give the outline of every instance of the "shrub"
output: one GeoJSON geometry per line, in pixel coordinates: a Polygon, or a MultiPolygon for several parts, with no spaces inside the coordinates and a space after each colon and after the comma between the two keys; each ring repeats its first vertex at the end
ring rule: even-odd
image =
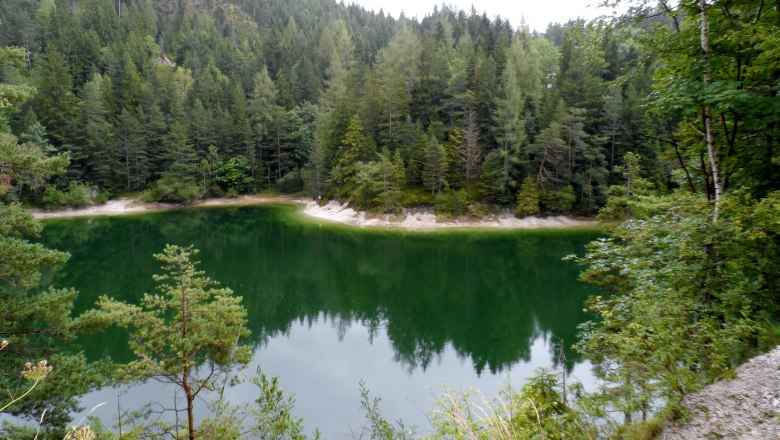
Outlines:
{"type": "Polygon", "coordinates": [[[180,178],[170,174],[166,174],[157,181],[152,186],[146,194],[141,198],[145,201],[156,201],[176,203],[188,203],[199,198],[201,194],[201,190],[192,178],[180,178]]]}
{"type": "Polygon", "coordinates": [[[214,172],[214,180],[229,196],[233,196],[251,191],[254,186],[254,179],[252,173],[252,166],[246,157],[242,156],[236,156],[223,163],[219,163],[214,172]]]}
{"type": "Polygon", "coordinates": [[[68,183],[68,189],[64,191],[59,190],[55,185],[47,185],[44,189],[41,200],[42,205],[47,209],[52,209],[65,206],[76,207],[82,207],[92,203],[104,200],[98,191],[83,183],[72,181],[68,183]]]}
{"type": "Polygon", "coordinates": [[[402,188],[400,196],[400,203],[404,206],[429,206],[434,204],[434,198],[429,191],[422,188],[402,188]]]}
{"type": "Polygon", "coordinates": [[[541,204],[544,208],[544,211],[548,213],[567,213],[572,211],[576,198],[571,184],[564,187],[556,190],[542,190],[540,197],[541,204]]]}
{"type": "Polygon", "coordinates": [[[280,178],[276,183],[276,185],[280,193],[287,194],[301,192],[304,188],[304,183],[303,179],[299,170],[293,170],[280,178]]]}
{"type": "Polygon", "coordinates": [[[434,207],[434,211],[436,214],[455,217],[465,215],[470,212],[470,205],[468,200],[466,191],[462,189],[457,191],[446,191],[438,193],[435,197],[434,207]]]}

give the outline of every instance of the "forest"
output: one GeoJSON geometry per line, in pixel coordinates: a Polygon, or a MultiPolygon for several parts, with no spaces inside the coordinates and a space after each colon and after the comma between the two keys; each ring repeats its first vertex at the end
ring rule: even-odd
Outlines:
{"type": "MultiPolygon", "coordinates": [[[[581,327],[577,349],[591,362],[604,385],[597,393],[570,397],[558,374],[543,373],[514,394],[519,416],[508,417],[514,438],[639,438],[665,421],[685,418],[679,403],[687,394],[729,374],[738,363],[775,345],[778,341],[780,250],[780,6],[755,0],[628,2],[627,14],[617,18],[552,24],[542,33],[512,27],[507,19],[440,6],[420,20],[394,17],[327,0],[4,0],[0,5],[0,287],[4,309],[2,320],[4,384],[14,384],[25,360],[43,358],[81,373],[42,381],[35,397],[13,411],[34,418],[50,406],[45,428],[61,435],[77,396],[107,377],[106,367],[58,350],[78,332],[112,323],[132,327],[135,308],[105,299],[94,313],[70,317],[75,290],[45,288],[49,270],[63,265],[68,255],[33,242],[42,227],[26,214],[22,204],[47,207],[78,206],[132,193],[146,200],[177,203],[264,191],[346,202],[355,208],[380,214],[400,213],[406,206],[426,206],[446,216],[482,216],[507,209],[519,216],[565,214],[600,218],[609,237],[592,242],[585,255],[568,257],[583,266],[582,279],[601,290],[584,305],[596,318],[581,327]]],[[[175,248],[157,256],[172,271],[165,292],[173,293],[194,250],[175,248]]],[[[375,427],[371,438],[403,438],[405,434],[385,421],[366,391],[364,406],[375,427]]],[[[436,431],[444,438],[463,438],[462,428],[486,429],[485,420],[466,417],[462,425],[441,418],[436,431]]],[[[5,426],[3,436],[31,439],[30,431],[5,426]]],[[[25,368],[32,379],[46,377],[46,364],[25,368]]],[[[276,396],[275,382],[257,379],[267,396],[276,396]]],[[[301,435],[294,420],[284,419],[292,428],[278,437],[301,435]]],[[[135,365],[137,375],[149,374],[150,365],[135,365]]],[[[215,348],[213,360],[234,361],[215,348]]],[[[241,306],[223,298],[227,308],[241,306]]]]}
{"type": "MultiPolygon", "coordinates": [[[[662,119],[645,108],[641,100],[652,92],[653,58],[640,52],[641,38],[632,30],[615,30],[582,21],[551,25],[542,36],[525,28],[513,29],[507,20],[442,7],[420,22],[369,13],[360,8],[323,1],[148,2],[96,1],[45,2],[13,0],[2,4],[2,44],[25,49],[23,66],[3,66],[7,82],[24,80],[37,90],[35,96],[7,118],[6,125],[17,135],[70,155],[67,173],[29,197],[35,203],[53,207],[144,190],[147,199],[176,202],[269,189],[284,193],[307,192],[311,197],[347,201],[359,209],[390,213],[411,205],[435,205],[440,212],[461,216],[515,205],[525,182],[520,215],[543,213],[595,214],[606,202],[610,185],[621,179],[625,153],[639,153],[647,180],[664,191],[675,185],[670,173],[681,164],[660,155],[657,145],[667,140],[662,119]]],[[[688,165],[693,179],[705,174],[696,161],[688,165]]],[[[690,162],[695,153],[680,145],[681,159],[690,162]]]]}

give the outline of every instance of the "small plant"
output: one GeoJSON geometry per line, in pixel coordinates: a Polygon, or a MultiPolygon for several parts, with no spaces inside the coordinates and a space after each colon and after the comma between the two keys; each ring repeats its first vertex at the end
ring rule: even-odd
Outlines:
{"type": "MultiPolygon", "coordinates": [[[[37,385],[52,371],[53,367],[49,365],[46,360],[42,360],[34,365],[29,362],[25,363],[25,368],[21,373],[21,377],[34,383],[22,394],[14,398],[0,409],[0,413],[1,413],[30,394],[37,385]]],[[[0,344],[0,350],[6,349],[9,345],[8,340],[3,340],[0,344]]]]}
{"type": "MultiPolygon", "coordinates": [[[[372,440],[410,440],[414,438],[415,432],[415,427],[407,428],[400,419],[395,426],[386,420],[380,413],[379,406],[381,399],[377,398],[370,398],[368,389],[366,387],[365,382],[361,380],[359,384],[361,396],[361,407],[365,413],[366,424],[363,428],[363,434],[367,433],[372,440]]],[[[363,438],[362,433],[359,438],[363,438]]]]}

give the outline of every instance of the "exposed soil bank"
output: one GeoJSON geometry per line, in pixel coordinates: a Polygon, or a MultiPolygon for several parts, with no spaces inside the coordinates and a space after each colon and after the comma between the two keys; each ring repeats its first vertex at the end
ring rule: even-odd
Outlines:
{"type": "MultiPolygon", "coordinates": [[[[508,213],[490,216],[483,219],[441,219],[427,209],[407,209],[402,215],[391,215],[373,216],[361,211],[356,211],[344,204],[334,201],[322,206],[313,201],[290,197],[278,196],[269,197],[248,195],[234,198],[215,198],[196,201],[186,207],[251,205],[273,203],[295,203],[303,206],[302,211],[305,215],[332,222],[356,226],[396,228],[412,230],[429,230],[447,228],[496,228],[515,229],[585,227],[595,227],[597,222],[590,220],[579,220],[564,216],[540,218],[534,217],[519,219],[508,213]]],[[[81,208],[71,208],[54,211],[46,211],[38,209],[31,210],[34,217],[40,219],[65,218],[87,216],[119,215],[175,209],[182,208],[178,205],[159,203],[147,203],[133,198],[123,198],[109,201],[104,204],[81,208]]]]}
{"type": "Polygon", "coordinates": [[[759,440],[780,439],[780,362],[780,346],[763,355],[756,357],[737,368],[737,378],[720,381],[686,397],[682,404],[691,411],[691,418],[684,424],[679,426],[667,425],[657,439],[663,440],[712,439],[726,439],[759,440]]]}

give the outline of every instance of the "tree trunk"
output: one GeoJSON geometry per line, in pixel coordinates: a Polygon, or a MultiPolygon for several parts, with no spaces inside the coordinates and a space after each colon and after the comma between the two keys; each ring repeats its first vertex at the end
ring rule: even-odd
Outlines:
{"type": "MultiPolygon", "coordinates": [[[[712,133],[712,117],[710,108],[705,104],[703,108],[703,117],[705,132],[705,138],[706,146],[713,183],[714,199],[714,204],[713,221],[717,222],[719,215],[720,196],[722,191],[719,169],[719,159],[716,154],[712,133]]],[[[706,0],[700,0],[701,17],[700,38],[704,66],[703,81],[705,88],[710,83],[711,79],[710,64],[708,55],[709,49],[709,29],[706,0]]]]}
{"type": "Polygon", "coordinates": [[[183,370],[182,379],[182,384],[185,392],[187,403],[188,429],[188,436],[189,440],[195,440],[194,410],[193,406],[194,404],[194,398],[192,390],[189,383],[189,366],[185,366],[183,370]]]}
{"type": "Polygon", "coordinates": [[[131,185],[130,180],[130,156],[127,144],[127,142],[125,142],[125,149],[126,171],[126,177],[127,189],[129,190],[131,185]]]}
{"type": "Polygon", "coordinates": [[[277,169],[277,181],[281,179],[281,167],[282,163],[281,158],[281,128],[277,128],[276,135],[276,147],[277,169]]]}
{"type": "MultiPolygon", "coordinates": [[[[187,403],[188,429],[188,434],[189,440],[195,440],[194,410],[193,412],[194,396],[189,381],[189,374],[190,370],[189,359],[186,359],[182,370],[182,386],[185,392],[187,403]]],[[[182,339],[187,339],[188,331],[188,321],[189,317],[188,304],[188,291],[187,286],[183,286],[182,293],[182,334],[182,339]]]]}

